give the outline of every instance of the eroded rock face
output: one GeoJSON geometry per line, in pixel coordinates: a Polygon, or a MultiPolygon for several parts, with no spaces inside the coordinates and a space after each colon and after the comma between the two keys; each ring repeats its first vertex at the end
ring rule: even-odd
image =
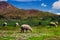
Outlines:
{"type": "Polygon", "coordinates": [[[1,10],[5,9],[8,10],[6,9],[10,10],[8,9],[13,9],[13,6],[7,3],[8,2],[1,1],[0,4],[0,8],[1,10]]]}

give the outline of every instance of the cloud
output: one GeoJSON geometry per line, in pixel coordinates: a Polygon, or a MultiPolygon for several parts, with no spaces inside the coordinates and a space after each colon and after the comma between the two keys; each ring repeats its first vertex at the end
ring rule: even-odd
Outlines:
{"type": "Polygon", "coordinates": [[[6,0],[0,0],[1,1],[8,1],[6,0]]]}
{"type": "Polygon", "coordinates": [[[51,8],[56,9],[60,9],[60,0],[55,2],[54,2],[52,6],[54,7],[51,8]]]}
{"type": "Polygon", "coordinates": [[[60,15],[60,13],[55,13],[58,15],[60,15]]]}
{"type": "Polygon", "coordinates": [[[42,2],[41,6],[46,7],[47,5],[43,3],[42,2]]]}
{"type": "Polygon", "coordinates": [[[48,12],[53,13],[55,13],[55,10],[51,10],[53,9],[49,10],[48,11],[48,12]]]}
{"type": "Polygon", "coordinates": [[[33,1],[42,1],[40,0],[11,0],[14,1],[18,1],[25,2],[28,1],[26,2],[33,1]]]}

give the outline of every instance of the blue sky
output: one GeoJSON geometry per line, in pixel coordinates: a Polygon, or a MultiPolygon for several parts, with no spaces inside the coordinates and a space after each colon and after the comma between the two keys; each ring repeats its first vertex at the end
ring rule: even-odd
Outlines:
{"type": "Polygon", "coordinates": [[[6,1],[10,4],[20,9],[32,9],[44,11],[55,13],[60,15],[60,0],[0,0],[2,1],[6,1]]]}

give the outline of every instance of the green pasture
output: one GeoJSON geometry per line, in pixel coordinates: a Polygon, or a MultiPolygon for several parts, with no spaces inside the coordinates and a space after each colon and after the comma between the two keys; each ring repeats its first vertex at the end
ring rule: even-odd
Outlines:
{"type": "Polygon", "coordinates": [[[44,26],[31,26],[33,30],[33,32],[27,31],[29,32],[21,33],[20,31],[20,27],[9,26],[3,27],[0,26],[0,40],[60,40],[60,26],[56,27],[44,26]]]}
{"type": "Polygon", "coordinates": [[[7,26],[15,26],[15,23],[18,22],[20,26],[23,24],[27,24],[31,26],[38,26],[43,25],[44,26],[49,25],[50,21],[51,20],[39,20],[36,19],[32,20],[12,20],[8,21],[10,20],[6,21],[8,20],[3,21],[5,20],[0,20],[0,26],[2,26],[4,22],[7,22],[7,26]]]}

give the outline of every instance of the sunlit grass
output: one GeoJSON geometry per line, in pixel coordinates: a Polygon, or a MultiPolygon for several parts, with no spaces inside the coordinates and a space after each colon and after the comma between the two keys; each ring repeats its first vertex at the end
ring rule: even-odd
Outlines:
{"type": "Polygon", "coordinates": [[[9,39],[14,40],[60,40],[60,26],[56,27],[52,27],[44,26],[32,26],[33,32],[30,32],[20,33],[20,27],[16,27],[8,26],[6,27],[0,27],[0,40],[11,40],[9,39]]]}

